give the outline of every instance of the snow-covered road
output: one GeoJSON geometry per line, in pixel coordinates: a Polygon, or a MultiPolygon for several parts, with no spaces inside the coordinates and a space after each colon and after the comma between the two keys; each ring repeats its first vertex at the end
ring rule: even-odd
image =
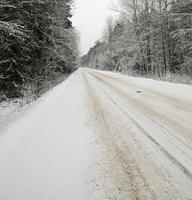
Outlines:
{"type": "Polygon", "coordinates": [[[132,200],[192,200],[192,86],[173,84],[139,78],[128,77],[118,74],[87,69],[80,69],[71,76],[63,83],[52,90],[27,110],[23,117],[10,126],[7,130],[0,134],[0,200],[132,200]]]}

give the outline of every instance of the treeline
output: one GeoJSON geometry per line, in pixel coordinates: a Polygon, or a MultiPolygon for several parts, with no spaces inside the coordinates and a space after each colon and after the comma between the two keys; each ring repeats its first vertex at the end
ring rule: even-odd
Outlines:
{"type": "Polygon", "coordinates": [[[78,41],[77,36],[70,20],[71,17],[72,1],[70,0],[1,0],[0,5],[0,98],[10,98],[21,97],[27,92],[31,91],[36,96],[40,96],[47,88],[61,80],[65,73],[69,73],[75,68],[78,56],[78,41]]]}
{"type": "Polygon", "coordinates": [[[115,22],[111,19],[108,19],[105,30],[103,39],[97,42],[93,48],[91,48],[87,55],[83,56],[81,60],[82,65],[100,69],[126,71],[133,72],[137,74],[146,75],[157,76],[161,77],[167,74],[173,74],[178,73],[182,75],[185,74],[192,76],[192,0],[120,0],[121,5],[120,9],[116,9],[119,14],[119,18],[115,22]]]}

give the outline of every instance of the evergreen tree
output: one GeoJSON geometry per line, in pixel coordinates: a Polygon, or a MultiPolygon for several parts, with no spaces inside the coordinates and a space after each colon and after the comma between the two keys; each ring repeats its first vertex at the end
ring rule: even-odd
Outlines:
{"type": "Polygon", "coordinates": [[[78,55],[77,37],[70,20],[71,16],[71,8],[72,2],[69,0],[35,0],[31,1],[19,0],[5,0],[0,2],[0,87],[1,93],[4,93],[8,97],[13,97],[22,95],[21,93],[26,86],[32,86],[36,95],[40,94],[42,90],[54,81],[58,79],[65,73],[70,71],[70,68],[75,66],[78,55]]]}

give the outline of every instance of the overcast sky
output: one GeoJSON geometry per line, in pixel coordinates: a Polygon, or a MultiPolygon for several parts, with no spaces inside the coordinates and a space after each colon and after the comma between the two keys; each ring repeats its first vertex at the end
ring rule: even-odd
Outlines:
{"type": "Polygon", "coordinates": [[[86,54],[90,47],[93,46],[96,41],[101,38],[106,19],[109,16],[114,16],[118,13],[113,12],[110,8],[112,3],[113,4],[117,4],[118,0],[75,0],[75,8],[73,12],[73,24],[78,30],[80,34],[81,42],[81,52],[82,54],[86,54]]]}

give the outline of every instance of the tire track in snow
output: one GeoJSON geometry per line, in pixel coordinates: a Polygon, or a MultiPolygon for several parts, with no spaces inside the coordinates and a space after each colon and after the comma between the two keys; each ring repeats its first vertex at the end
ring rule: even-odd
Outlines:
{"type": "MultiPolygon", "coordinates": [[[[166,130],[159,126],[155,123],[149,118],[147,118],[147,120],[152,126],[152,123],[158,133],[159,131],[159,136],[166,137],[164,140],[166,141],[167,139],[172,146],[176,146],[176,150],[177,148],[181,153],[186,155],[186,159],[185,160],[189,159],[190,163],[187,167],[182,164],[183,163],[179,161],[174,157],[176,156],[171,155],[169,151],[164,148],[152,135],[153,134],[149,134],[142,125],[137,122],[136,117],[134,118],[127,113],[120,105],[121,104],[116,103],[112,98],[108,96],[111,100],[115,104],[127,114],[130,119],[136,123],[139,128],[143,130],[142,131],[146,133],[151,140],[162,149],[162,150],[174,163],[178,165],[187,176],[192,180],[192,172],[190,171],[192,168],[192,147],[186,144],[177,138],[175,137],[166,130]]],[[[115,92],[123,94],[122,93],[119,89],[118,89],[112,86],[107,82],[106,82],[103,80],[99,79],[99,81],[100,81],[106,84],[113,89],[115,89],[115,92]]],[[[96,78],[98,79],[98,77],[96,78]]]]}
{"type": "MultiPolygon", "coordinates": [[[[152,115],[154,119],[160,126],[165,128],[165,129],[176,134],[177,138],[180,138],[180,140],[184,140],[184,142],[189,144],[191,147],[192,141],[192,130],[191,126],[192,120],[192,114],[189,109],[188,111],[187,111],[177,107],[171,107],[172,103],[173,102],[166,103],[168,102],[160,101],[162,96],[156,96],[156,98],[151,98],[151,93],[149,93],[149,94],[145,92],[139,95],[135,95],[135,91],[139,88],[134,88],[129,86],[129,84],[126,85],[127,89],[128,88],[129,93],[128,93],[121,88],[125,88],[125,86],[125,84],[122,84],[121,81],[118,81],[112,77],[110,78],[107,74],[103,79],[103,74],[101,75],[97,72],[98,73],[89,72],[94,76],[96,76],[99,80],[103,81],[118,91],[120,90],[128,99],[131,104],[136,108],[146,115],[152,119],[152,115]],[[158,107],[160,107],[163,109],[158,109],[158,107]],[[165,107],[166,109],[163,108],[165,107]],[[171,110],[169,109],[172,108],[171,110]]],[[[182,102],[179,103],[182,104],[182,102]]]]}
{"type": "MultiPolygon", "coordinates": [[[[112,151],[117,157],[119,162],[121,165],[125,175],[118,178],[125,179],[123,178],[127,177],[128,185],[123,186],[125,187],[127,188],[127,191],[123,191],[121,187],[123,187],[118,185],[119,191],[129,193],[131,193],[131,199],[135,199],[139,200],[141,199],[145,200],[150,199],[157,199],[156,195],[150,188],[139,168],[139,166],[133,156],[131,156],[131,152],[119,135],[115,133],[115,136],[112,130],[113,129],[115,129],[117,133],[118,132],[118,128],[112,125],[113,121],[108,114],[104,112],[105,110],[100,100],[94,90],[92,84],[90,84],[90,81],[86,80],[86,81],[92,97],[91,99],[93,103],[95,108],[95,112],[97,113],[97,119],[100,115],[101,120],[105,123],[104,124],[106,131],[102,131],[106,136],[107,134],[107,140],[111,144],[105,144],[107,145],[111,145],[114,151],[112,151]],[[115,140],[115,137],[118,137],[118,140],[115,140]],[[129,156],[130,158],[126,157],[129,156]]],[[[120,198],[122,197],[118,196],[117,197],[113,199],[122,199],[120,198]]],[[[113,160],[114,164],[116,163],[113,160]]],[[[126,198],[122,198],[123,200],[126,198]]],[[[116,165],[118,165],[117,162],[116,165]]],[[[110,193],[110,191],[107,192],[110,193]]]]}
{"type": "MultiPolygon", "coordinates": [[[[108,83],[102,83],[104,86],[105,84],[105,88],[102,86],[100,86],[100,93],[105,93],[106,99],[105,97],[106,101],[107,99],[111,101],[110,98],[112,98],[113,102],[115,96],[119,96],[122,98],[123,97],[122,93],[120,96],[119,92],[118,90],[118,92],[109,86],[108,83]],[[116,95],[112,97],[109,96],[112,94],[114,94],[116,95]],[[109,92],[108,88],[109,89],[111,90],[109,92]],[[113,93],[111,92],[112,90],[113,92],[113,93]],[[106,89],[107,87],[108,89],[106,89]]],[[[162,147],[161,148],[158,145],[160,144],[155,144],[154,141],[157,143],[156,139],[155,141],[154,139],[153,143],[160,148],[161,151],[174,165],[179,163],[172,162],[174,161],[171,159],[175,159],[174,157],[172,158],[169,153],[166,155],[166,152],[162,152],[164,151],[162,147]]],[[[90,75],[90,73],[88,74],[93,77],[95,78],[93,79],[92,77],[91,79],[93,83],[92,84],[92,93],[94,89],[94,88],[98,86],[98,83],[101,84],[101,82],[100,80],[96,79],[93,75],[94,73],[90,75]],[[96,81],[93,80],[95,79],[96,81]],[[97,85],[96,83],[97,80],[97,85]]],[[[173,196],[171,197],[170,195],[172,194],[167,194],[166,199],[179,199],[183,199],[182,196],[176,198],[177,195],[175,194],[173,198],[173,196]],[[168,197],[169,195],[169,198],[168,197]]],[[[136,125],[137,125],[141,132],[142,131],[143,133],[143,127],[138,123],[133,120],[136,125]]],[[[178,167],[182,172],[186,170],[181,170],[183,169],[182,166],[178,166],[178,167]]],[[[121,105],[121,102],[114,102],[112,103],[119,104],[121,105]]],[[[150,139],[148,134],[147,136],[152,142],[153,138],[150,139]]],[[[101,102],[100,103],[104,101],[105,100],[103,99],[99,101],[101,102]]],[[[187,174],[185,174],[186,178],[189,178],[187,174]]],[[[130,106],[129,105],[127,110],[129,110],[130,106]]],[[[160,128],[157,125],[156,129],[160,128]]],[[[127,99],[129,97],[124,98],[122,99],[127,99]]],[[[126,117],[130,119],[130,116],[129,116],[126,117]]],[[[181,177],[177,177],[182,179],[184,179],[181,177]]],[[[157,199],[161,199],[159,196],[157,199]]],[[[192,182],[188,180],[188,182],[189,182],[191,183],[192,182]]],[[[97,92],[95,96],[99,95],[97,94],[97,92]]],[[[174,184],[172,183],[173,184],[172,187],[174,187],[174,184]]],[[[186,196],[190,197],[188,196],[186,192],[186,196]]],[[[103,106],[103,110],[104,112],[104,108],[103,106]]],[[[91,82],[90,80],[89,83],[91,82]]],[[[124,112],[126,111],[121,111],[124,112]]],[[[151,119],[146,119],[149,120],[151,119]]],[[[129,115],[129,113],[127,114],[129,115]]],[[[176,189],[175,191],[177,191],[176,189]]],[[[183,196],[185,196],[184,194],[183,196]]],[[[145,132],[145,129],[144,130],[145,132]]]]}

